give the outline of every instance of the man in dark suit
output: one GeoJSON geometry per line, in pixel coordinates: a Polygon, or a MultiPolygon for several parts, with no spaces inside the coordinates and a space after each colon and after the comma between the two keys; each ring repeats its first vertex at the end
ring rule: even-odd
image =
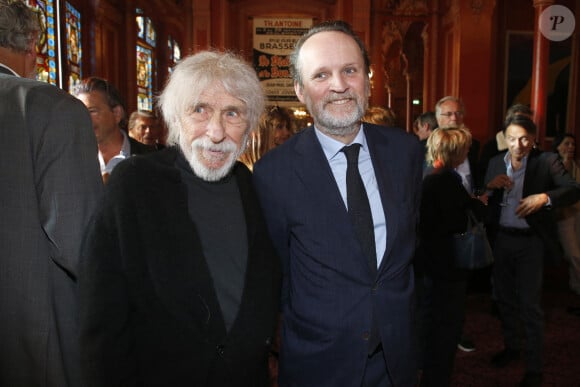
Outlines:
{"type": "Polygon", "coordinates": [[[269,385],[267,364],[279,310],[280,280],[280,263],[270,240],[248,169],[236,160],[243,151],[251,128],[256,127],[264,105],[263,93],[254,69],[231,54],[201,52],[184,59],[176,66],[160,99],[160,106],[169,131],[168,143],[174,146],[140,157],[132,157],[120,163],[111,175],[105,197],[89,226],[84,245],[80,280],[81,302],[81,347],[82,367],[87,386],[168,386],[265,387],[269,385]]]}
{"type": "MultiPolygon", "coordinates": [[[[440,99],[435,106],[435,111],[437,122],[439,128],[454,128],[464,126],[465,108],[463,101],[457,97],[453,96],[447,96],[440,99]]],[[[477,189],[481,187],[480,177],[478,174],[478,163],[480,147],[480,143],[477,139],[473,138],[467,159],[455,169],[462,178],[463,184],[469,193],[473,193],[477,189]]]]}
{"type": "Polygon", "coordinates": [[[36,13],[20,1],[0,1],[0,134],[1,138],[0,169],[0,244],[0,380],[0,386],[81,386],[78,359],[77,269],[81,236],[102,189],[98,165],[94,155],[96,145],[87,109],[75,98],[55,86],[22,77],[34,77],[36,53],[35,46],[40,28],[36,13]]]}
{"type": "Polygon", "coordinates": [[[107,182],[108,178],[117,164],[130,156],[149,153],[155,151],[155,147],[143,144],[127,135],[127,123],[125,103],[120,93],[111,83],[104,79],[96,77],[90,77],[83,80],[74,87],[73,94],[82,101],[90,112],[98,147],[98,155],[103,181],[107,182]]]}
{"type": "Polygon", "coordinates": [[[162,149],[165,147],[162,142],[164,134],[163,131],[163,127],[160,125],[158,117],[152,112],[141,110],[136,110],[129,116],[128,125],[128,136],[140,142],[153,147],[158,150],[162,149]]]}
{"type": "Polygon", "coordinates": [[[573,204],[580,198],[580,186],[572,179],[554,153],[542,153],[534,149],[536,128],[532,120],[524,115],[515,115],[506,121],[504,134],[508,149],[506,153],[495,156],[490,161],[485,180],[487,188],[493,191],[489,201],[489,209],[491,214],[490,231],[493,239],[495,261],[493,271],[494,284],[501,321],[505,348],[491,359],[495,367],[505,367],[519,358],[522,345],[520,329],[523,324],[525,334],[525,350],[526,372],[520,386],[540,386],[542,381],[543,357],[543,312],[541,306],[543,268],[544,256],[556,261],[562,257],[562,250],[559,244],[557,229],[551,208],[573,204]]]}
{"type": "Polygon", "coordinates": [[[361,123],[370,91],[368,55],[363,43],[345,22],[333,21],[315,26],[299,40],[291,57],[291,67],[297,97],[306,105],[314,120],[314,126],[305,129],[262,157],[254,167],[254,177],[271,236],[283,263],[282,311],[283,315],[279,386],[414,386],[417,381],[414,311],[414,285],[411,262],[414,252],[422,167],[422,158],[418,138],[399,129],[361,123]],[[359,158],[350,165],[359,168],[365,195],[358,198],[370,204],[370,232],[358,234],[352,206],[346,155],[350,145],[359,149],[359,158]]]}

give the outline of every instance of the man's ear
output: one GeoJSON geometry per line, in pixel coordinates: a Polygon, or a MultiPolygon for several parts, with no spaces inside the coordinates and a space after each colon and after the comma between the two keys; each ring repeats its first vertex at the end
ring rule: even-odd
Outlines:
{"type": "Polygon", "coordinates": [[[294,83],[294,89],[296,94],[298,98],[301,103],[304,103],[303,87],[299,85],[299,84],[296,80],[294,83]]]}
{"type": "Polygon", "coordinates": [[[118,105],[113,108],[112,109],[113,113],[114,113],[117,124],[119,124],[123,118],[124,116],[124,110],[122,106],[120,105],[118,105]]]}

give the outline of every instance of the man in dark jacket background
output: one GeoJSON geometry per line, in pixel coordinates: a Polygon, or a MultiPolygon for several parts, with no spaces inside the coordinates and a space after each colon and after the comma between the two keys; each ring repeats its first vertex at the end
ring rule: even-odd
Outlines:
{"type": "Polygon", "coordinates": [[[544,257],[556,260],[561,259],[562,251],[558,238],[557,228],[552,212],[553,207],[565,206],[575,203],[580,197],[580,187],[567,172],[555,153],[548,152],[544,153],[534,149],[536,130],[534,122],[527,115],[515,115],[506,120],[504,135],[508,148],[508,152],[497,155],[490,160],[485,179],[486,188],[493,191],[488,202],[491,216],[490,232],[493,237],[494,255],[493,280],[501,321],[505,348],[492,358],[492,364],[498,368],[505,367],[519,358],[523,340],[519,331],[522,326],[525,334],[525,355],[526,371],[520,387],[541,386],[543,365],[544,319],[541,301],[544,257]]]}

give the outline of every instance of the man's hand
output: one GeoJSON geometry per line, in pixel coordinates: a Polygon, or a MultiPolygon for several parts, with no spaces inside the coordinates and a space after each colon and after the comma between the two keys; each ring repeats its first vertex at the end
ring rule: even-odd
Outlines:
{"type": "Polygon", "coordinates": [[[511,188],[513,184],[512,180],[505,174],[501,174],[496,176],[487,184],[486,188],[491,190],[496,189],[511,189],[511,188]]]}
{"type": "Polygon", "coordinates": [[[528,196],[520,201],[520,203],[516,210],[516,215],[521,218],[522,218],[538,211],[549,202],[548,194],[543,193],[528,196]]]}

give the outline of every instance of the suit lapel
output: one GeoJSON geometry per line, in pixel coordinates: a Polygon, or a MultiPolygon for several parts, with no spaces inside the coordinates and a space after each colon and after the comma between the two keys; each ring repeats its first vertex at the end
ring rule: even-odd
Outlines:
{"type": "Polygon", "coordinates": [[[348,213],[341,196],[333,174],[320,143],[317,139],[313,128],[308,128],[304,134],[297,143],[295,149],[296,153],[296,173],[306,189],[310,191],[310,196],[316,198],[316,203],[323,203],[327,207],[324,211],[331,211],[341,217],[340,221],[348,220],[348,213]]]}
{"type": "MultiPolygon", "coordinates": [[[[228,336],[229,340],[238,340],[240,335],[247,335],[246,331],[248,322],[252,320],[256,321],[256,317],[264,313],[271,306],[263,302],[274,294],[263,294],[264,290],[268,288],[268,282],[278,284],[279,279],[276,274],[280,275],[279,271],[274,270],[273,267],[279,267],[279,262],[272,245],[267,234],[266,224],[261,215],[261,209],[254,189],[251,183],[251,177],[248,171],[247,177],[240,169],[244,167],[239,164],[234,169],[245,213],[248,244],[248,256],[242,297],[237,315],[228,336]],[[264,248],[269,246],[269,250],[264,248]]],[[[277,301],[280,295],[272,297],[277,301]]],[[[273,292],[280,289],[271,288],[273,292]]]]}
{"type": "MultiPolygon", "coordinates": [[[[392,250],[398,231],[398,222],[399,212],[396,197],[394,190],[398,183],[395,168],[397,161],[393,158],[394,153],[388,137],[377,139],[376,137],[381,134],[374,130],[366,129],[365,132],[377,183],[385,216],[387,227],[387,236],[386,249],[381,263],[378,269],[379,273],[386,267],[388,259],[392,250]]],[[[367,124],[364,128],[368,128],[367,124]]]]}
{"type": "MultiPolygon", "coordinates": [[[[534,183],[539,177],[537,176],[538,162],[538,153],[533,148],[528,157],[526,163],[526,168],[525,172],[522,193],[522,197],[528,196],[533,193],[534,187],[534,183]]],[[[545,178],[542,175],[541,179],[545,178]]]]}

